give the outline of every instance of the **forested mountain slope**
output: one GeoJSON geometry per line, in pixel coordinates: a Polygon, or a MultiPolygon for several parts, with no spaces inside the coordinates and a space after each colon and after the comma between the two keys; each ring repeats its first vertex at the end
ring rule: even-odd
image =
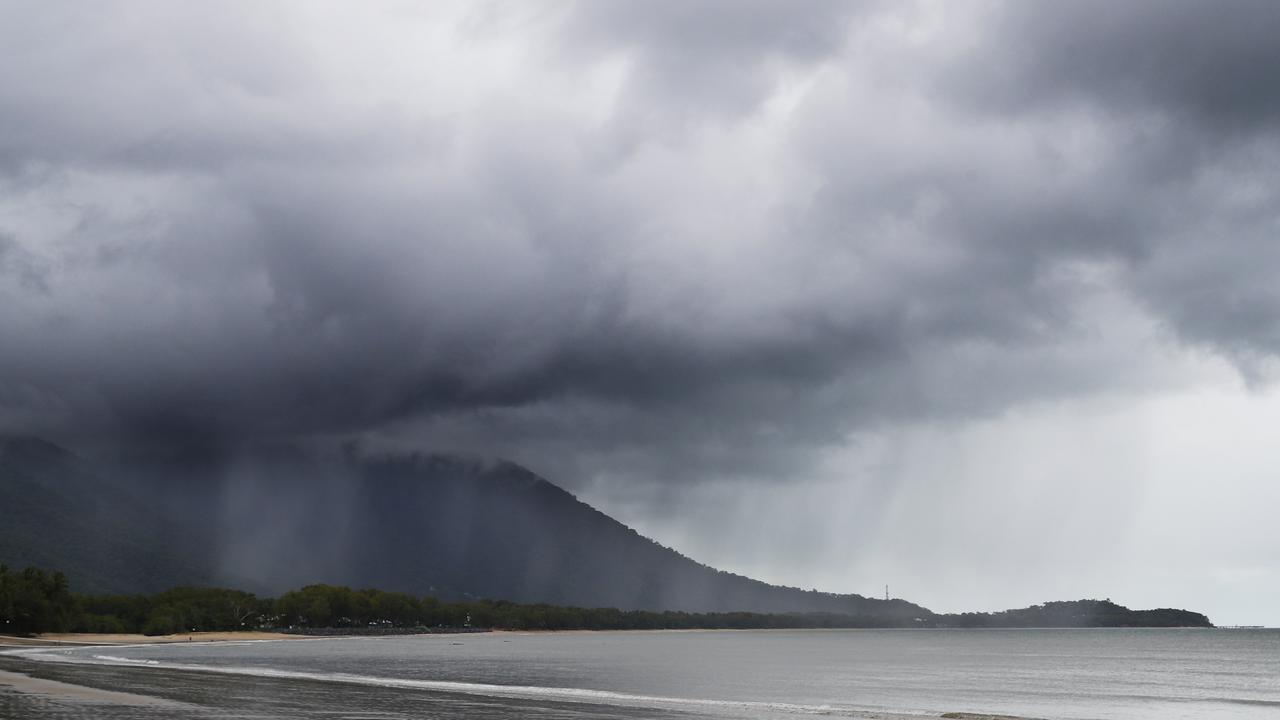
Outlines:
{"type": "Polygon", "coordinates": [[[93,463],[37,438],[0,439],[0,560],[16,567],[31,564],[64,570],[76,589],[87,592],[151,592],[182,584],[214,584],[270,594],[316,582],[461,598],[483,597],[576,606],[695,611],[827,612],[873,616],[884,624],[909,624],[932,614],[915,604],[779,587],[709,568],[651,541],[520,466],[449,456],[303,452],[289,447],[234,456],[140,458],[106,464],[93,463]]]}

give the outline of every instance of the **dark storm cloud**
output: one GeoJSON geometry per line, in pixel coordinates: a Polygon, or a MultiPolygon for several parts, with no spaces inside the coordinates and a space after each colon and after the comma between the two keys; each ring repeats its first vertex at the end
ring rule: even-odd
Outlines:
{"type": "MultiPolygon", "coordinates": [[[[1107,189],[1124,223],[1090,233],[1105,248],[1130,248],[1132,291],[1179,335],[1228,353],[1251,378],[1257,376],[1280,349],[1280,297],[1272,277],[1280,259],[1280,246],[1275,242],[1277,194],[1280,187],[1280,86],[1269,78],[1280,57],[1273,30],[1280,25],[1280,6],[1271,2],[1244,0],[1224,3],[1012,3],[995,16],[988,41],[944,76],[966,103],[980,111],[1010,118],[1086,112],[1118,138],[1114,174],[1124,186],[1107,189]]],[[[1106,200],[1070,214],[1078,220],[1108,206],[1106,200]]]]}
{"type": "Polygon", "coordinates": [[[1194,122],[1214,126],[1208,130],[1228,132],[1262,129],[1280,117],[1280,89],[1271,79],[1271,70],[1280,60],[1280,49],[1274,41],[1274,30],[1280,23],[1280,7],[1265,0],[1237,0],[1213,4],[1189,1],[1118,3],[1090,0],[1072,3],[1010,3],[994,16],[992,40],[975,54],[980,67],[964,64],[952,79],[981,102],[1002,110],[1082,101],[1106,112],[1148,111],[1171,123],[1194,122]]]}
{"type": "Polygon", "coordinates": [[[1273,6],[1236,4],[1212,14],[1189,5],[1001,5],[973,43],[953,42],[929,4],[559,4],[510,24],[487,11],[425,18],[212,4],[195,17],[160,3],[94,9],[6,4],[0,34],[9,58],[0,73],[0,426],[80,439],[224,442],[311,435],[385,434],[407,443],[482,449],[550,465],[609,464],[661,479],[709,474],[776,476],[858,429],[902,421],[977,416],[1035,400],[1144,385],[1150,373],[1132,335],[1149,321],[1256,366],[1278,351],[1275,245],[1274,90],[1254,81],[1276,51],[1261,38],[1273,6]],[[1176,62],[1188,46],[1196,63],[1176,62]],[[934,26],[923,41],[909,30],[934,26]]]}

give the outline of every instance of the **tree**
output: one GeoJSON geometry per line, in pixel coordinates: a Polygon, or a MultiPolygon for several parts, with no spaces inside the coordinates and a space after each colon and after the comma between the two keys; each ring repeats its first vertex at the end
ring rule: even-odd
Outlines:
{"type": "Polygon", "coordinates": [[[70,592],[65,576],[59,572],[49,574],[37,568],[29,567],[16,574],[10,572],[7,567],[0,566],[0,620],[8,632],[23,634],[43,632],[64,632],[68,630],[77,614],[76,601],[70,592]]]}

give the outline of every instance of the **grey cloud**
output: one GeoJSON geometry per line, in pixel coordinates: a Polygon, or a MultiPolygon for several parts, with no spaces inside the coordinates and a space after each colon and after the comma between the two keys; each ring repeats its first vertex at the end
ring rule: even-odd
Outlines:
{"type": "Polygon", "coordinates": [[[20,246],[12,237],[0,236],[0,275],[7,275],[15,279],[17,286],[26,292],[41,294],[49,292],[47,280],[50,270],[40,259],[20,246]]]}
{"type": "Polygon", "coordinates": [[[1268,76],[1280,57],[1272,32],[1280,21],[1280,8],[1265,0],[1238,0],[1209,4],[1191,1],[1110,3],[1099,1],[1069,3],[1006,3],[994,17],[992,35],[973,59],[980,65],[962,64],[951,78],[975,94],[975,99],[999,109],[1078,101],[1109,111],[1155,110],[1161,121],[1205,123],[1222,127],[1223,131],[1262,129],[1280,113],[1280,91],[1268,76]]]}
{"type": "MultiPolygon", "coordinates": [[[[1151,143],[1114,112],[1014,112],[1037,92],[1089,93],[1101,109],[1128,108],[1111,74],[1039,61],[1011,80],[1001,67],[1048,26],[1069,27],[1083,48],[1133,36],[1124,23],[1153,11],[1119,10],[1115,29],[1046,6],[1018,5],[963,68],[972,81],[940,93],[955,57],[905,48],[882,63],[917,62],[893,87],[878,82],[872,43],[852,53],[851,33],[873,33],[894,5],[584,4],[513,30],[497,23],[458,68],[422,63],[416,85],[343,85],[282,8],[242,21],[243,6],[219,5],[193,21],[161,5],[114,8],[125,23],[94,22],[71,10],[31,11],[1,33],[15,60],[0,72],[0,149],[8,199],[0,203],[0,427],[44,429],[73,438],[116,436],[162,443],[369,434],[407,443],[498,452],[581,477],[607,466],[660,481],[715,476],[783,476],[856,431],[899,422],[981,416],[1038,400],[1144,386],[1147,362],[1123,323],[1144,312],[1185,337],[1238,355],[1276,352],[1277,301],[1266,280],[1280,261],[1265,243],[1274,177],[1241,153],[1197,155],[1153,180],[1149,169],[1175,138],[1198,142],[1215,129],[1157,131],[1151,143]],[[574,89],[614,56],[627,59],[616,102],[574,89]],[[813,83],[783,116],[768,116],[780,63],[813,83]],[[485,76],[486,49],[506,34],[535,48],[485,76]],[[503,72],[564,93],[551,103],[512,94],[503,72]],[[12,269],[39,268],[40,293],[12,269]],[[1196,252],[1212,236],[1216,251],[1196,252]]],[[[1154,112],[1180,118],[1177,102],[1200,102],[1191,81],[1136,77],[1154,112]]],[[[361,41],[326,27],[327,51],[344,60],[361,41]]],[[[1151,57],[1170,53],[1158,31],[1151,57]]],[[[373,80],[400,68],[360,69],[373,80]]],[[[1203,42],[1236,42],[1226,29],[1203,42]]]]}
{"type": "Polygon", "coordinates": [[[873,9],[874,2],[833,2],[818,0],[787,4],[762,1],[685,3],[665,1],[653,3],[578,3],[562,29],[570,57],[627,55],[627,92],[643,99],[627,106],[628,111],[687,114],[719,110],[733,114],[752,110],[770,95],[774,80],[769,63],[809,64],[832,58],[849,39],[852,21],[873,9]]]}
{"type": "MultiPolygon", "coordinates": [[[[1029,215],[1012,228],[1021,242],[1044,243],[1039,259],[1078,249],[1093,257],[1114,257],[1125,265],[1125,290],[1176,336],[1228,355],[1252,381],[1263,377],[1279,347],[1280,309],[1270,276],[1278,257],[1273,246],[1280,138],[1276,123],[1280,94],[1266,74],[1280,60],[1269,30],[1280,24],[1280,9],[1273,3],[1246,0],[1208,5],[1193,2],[1141,3],[1002,3],[976,49],[963,52],[936,78],[935,91],[968,113],[1017,126],[1040,124],[1046,131],[1106,138],[1095,172],[1052,207],[1008,193],[1029,215]]],[[[1051,156],[1030,180],[1033,188],[1051,176],[1058,165],[1051,156]]],[[[999,234],[1004,227],[979,216],[975,231],[999,234]]]]}

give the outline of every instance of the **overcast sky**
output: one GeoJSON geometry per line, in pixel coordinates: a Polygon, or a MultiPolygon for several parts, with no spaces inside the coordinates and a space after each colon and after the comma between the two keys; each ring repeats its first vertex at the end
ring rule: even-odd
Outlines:
{"type": "Polygon", "coordinates": [[[1189,606],[1222,623],[1280,623],[1280,82],[1280,2],[640,2],[626,3],[0,2],[0,432],[38,433],[87,452],[123,444],[217,444],[357,437],[398,446],[486,453],[521,461],[610,514],[701,561],[778,583],[910,598],[938,611],[991,609],[1061,598],[1108,597],[1131,606],[1189,606]]]}

